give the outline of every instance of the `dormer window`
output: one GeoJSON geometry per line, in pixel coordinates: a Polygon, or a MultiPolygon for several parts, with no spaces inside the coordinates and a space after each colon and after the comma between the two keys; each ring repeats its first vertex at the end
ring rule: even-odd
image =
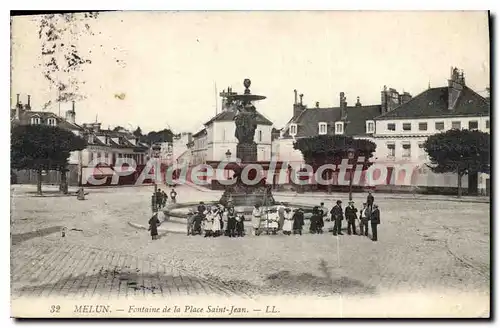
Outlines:
{"type": "Polygon", "coordinates": [[[291,124],[289,129],[289,133],[291,136],[295,136],[297,133],[297,124],[291,124]]]}
{"type": "Polygon", "coordinates": [[[37,116],[33,117],[32,117],[30,122],[31,122],[32,125],[36,125],[40,124],[40,118],[37,116]]]}
{"type": "Polygon", "coordinates": [[[321,122],[317,124],[319,125],[318,126],[319,132],[317,132],[321,135],[323,135],[327,134],[327,123],[325,122],[321,122]]]}
{"type": "Polygon", "coordinates": [[[48,118],[47,123],[48,125],[52,126],[56,126],[57,124],[57,122],[55,118],[48,118]]]}
{"type": "Polygon", "coordinates": [[[335,134],[343,134],[344,132],[344,123],[342,122],[336,122],[335,125],[335,134]]]}
{"type": "Polygon", "coordinates": [[[375,122],[373,121],[366,121],[366,133],[374,133],[375,131],[375,122]]]}

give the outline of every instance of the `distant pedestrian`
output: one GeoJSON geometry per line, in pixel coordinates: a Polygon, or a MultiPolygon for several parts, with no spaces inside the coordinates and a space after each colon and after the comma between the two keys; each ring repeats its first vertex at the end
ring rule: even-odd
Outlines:
{"type": "Polygon", "coordinates": [[[370,222],[371,220],[372,235],[372,239],[373,241],[377,241],[378,239],[378,234],[377,227],[380,223],[380,212],[377,204],[373,205],[373,210],[371,213],[370,222]]]}
{"type": "Polygon", "coordinates": [[[336,204],[332,209],[330,212],[331,214],[332,221],[334,221],[333,235],[344,235],[341,231],[342,222],[343,218],[343,211],[341,206],[342,202],[339,200],[337,200],[336,204]]]}
{"type": "Polygon", "coordinates": [[[354,206],[354,202],[353,201],[349,201],[349,205],[345,208],[345,216],[347,223],[347,231],[348,235],[354,234],[355,235],[357,234],[356,227],[357,214],[357,210],[354,206]]]}
{"type": "Polygon", "coordinates": [[[367,205],[366,203],[363,203],[363,207],[361,211],[360,212],[360,217],[359,215],[360,221],[360,235],[363,235],[368,236],[368,232],[369,228],[368,227],[368,223],[370,218],[370,214],[368,210],[367,205]]]}
{"type": "Polygon", "coordinates": [[[172,203],[176,204],[174,203],[176,203],[176,199],[177,193],[173,187],[170,192],[170,197],[172,201],[172,203]]]}
{"type": "Polygon", "coordinates": [[[293,221],[290,208],[285,208],[284,218],[284,222],[282,227],[283,231],[283,234],[287,235],[291,235],[293,228],[293,221]]]}
{"type": "Polygon", "coordinates": [[[203,218],[204,218],[206,209],[206,206],[205,206],[203,201],[201,201],[198,206],[197,208],[198,212],[201,216],[203,218]]]}
{"type": "Polygon", "coordinates": [[[304,214],[301,208],[298,208],[293,215],[292,220],[293,218],[293,232],[294,236],[296,234],[302,235],[302,231],[304,223],[304,214]]]}
{"type": "Polygon", "coordinates": [[[162,207],[165,207],[167,203],[168,199],[168,197],[166,193],[164,192],[166,191],[162,191],[162,196],[161,194],[162,202],[162,207]]]}
{"type": "Polygon", "coordinates": [[[371,210],[372,210],[374,202],[374,196],[373,196],[371,191],[369,189],[368,193],[367,198],[366,204],[367,202],[367,206],[371,212],[371,210]]]}
{"type": "Polygon", "coordinates": [[[158,227],[161,223],[158,217],[158,213],[159,212],[155,213],[149,221],[148,223],[149,225],[149,230],[153,241],[158,239],[158,231],[157,229],[158,227]]]}

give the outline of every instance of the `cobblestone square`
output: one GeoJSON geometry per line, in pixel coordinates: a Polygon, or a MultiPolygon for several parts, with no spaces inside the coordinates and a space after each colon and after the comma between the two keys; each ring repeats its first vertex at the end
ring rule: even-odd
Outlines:
{"type": "MultiPolygon", "coordinates": [[[[164,233],[159,240],[152,241],[147,231],[131,227],[128,222],[146,223],[150,216],[150,195],[153,187],[91,189],[86,201],[77,201],[75,197],[39,197],[27,192],[32,187],[12,186],[11,249],[11,290],[13,299],[28,297],[62,297],[73,299],[96,297],[104,299],[135,298],[159,299],[172,296],[237,296],[254,300],[261,296],[318,297],[374,297],[398,292],[413,293],[436,292],[442,296],[469,293],[482,295],[480,308],[485,310],[475,315],[488,315],[490,279],[490,231],[489,204],[438,200],[420,200],[409,197],[397,199],[375,194],[375,198],[381,209],[378,243],[365,237],[344,235],[336,237],[330,234],[294,236],[275,235],[247,236],[243,238],[206,238],[176,233],[164,233]],[[66,237],[61,237],[61,227],[67,227],[66,237]]],[[[178,202],[208,201],[218,199],[219,193],[200,191],[182,185],[178,190],[178,202]]],[[[323,201],[330,208],[337,198],[346,199],[346,195],[291,196],[277,193],[275,199],[311,204],[323,201]]],[[[367,195],[355,193],[354,200],[359,205],[367,195]]]]}

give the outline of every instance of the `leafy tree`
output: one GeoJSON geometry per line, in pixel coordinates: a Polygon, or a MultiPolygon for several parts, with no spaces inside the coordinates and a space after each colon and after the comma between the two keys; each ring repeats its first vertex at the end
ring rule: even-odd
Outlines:
{"type": "Polygon", "coordinates": [[[172,142],[173,140],[174,133],[169,129],[164,129],[158,132],[154,131],[150,132],[145,136],[145,142],[146,142],[151,145],[155,143],[172,142]]]}
{"type": "MultiPolygon", "coordinates": [[[[340,135],[319,135],[314,137],[298,139],[293,145],[294,149],[301,150],[305,163],[311,166],[315,172],[323,165],[328,164],[339,165],[343,159],[348,159],[349,148],[354,150],[354,156],[349,163],[357,165],[359,157],[364,157],[363,170],[371,165],[370,159],[375,151],[377,145],[369,140],[361,139],[353,139],[352,137],[340,135]]],[[[330,179],[332,174],[331,170],[324,170],[322,179],[330,179]]],[[[331,187],[329,184],[328,188],[329,192],[331,187]]]]}
{"type": "Polygon", "coordinates": [[[294,144],[293,148],[299,150],[303,153],[304,160],[307,164],[311,165],[315,170],[325,164],[340,164],[343,159],[348,159],[348,151],[351,147],[355,152],[353,161],[359,157],[365,157],[365,166],[369,166],[369,159],[372,157],[376,147],[375,143],[365,139],[353,139],[352,137],[340,135],[319,135],[314,137],[298,139],[294,144]]]}
{"type": "Polygon", "coordinates": [[[67,170],[68,161],[71,151],[82,150],[86,147],[86,141],[82,138],[67,130],[57,127],[45,125],[22,125],[13,127],[11,134],[11,168],[18,169],[31,169],[36,171],[38,175],[37,188],[37,193],[42,194],[42,170],[57,170],[61,172],[64,177],[61,182],[63,191],[67,193],[67,184],[65,180],[65,173],[67,170]]]}
{"type": "Polygon", "coordinates": [[[458,197],[461,197],[462,191],[461,181],[463,176],[467,174],[476,174],[482,172],[489,173],[490,167],[490,134],[474,130],[463,130],[453,129],[429,137],[424,144],[424,148],[430,158],[431,164],[429,166],[434,173],[456,173],[458,180],[457,184],[458,188],[458,197]]]}

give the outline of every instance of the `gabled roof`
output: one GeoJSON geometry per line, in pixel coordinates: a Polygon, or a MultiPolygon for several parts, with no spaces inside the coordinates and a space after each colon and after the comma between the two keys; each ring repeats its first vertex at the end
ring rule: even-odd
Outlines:
{"type": "MultiPolygon", "coordinates": [[[[236,113],[232,110],[225,110],[218,114],[207,122],[206,121],[205,125],[208,125],[214,122],[233,121],[235,117],[236,113]]],[[[257,115],[256,122],[257,120],[257,124],[266,125],[273,125],[273,123],[259,112],[257,111],[256,110],[257,115]]]]}
{"type": "Polygon", "coordinates": [[[490,106],[487,100],[474,91],[469,88],[464,86],[459,96],[454,109],[448,110],[448,87],[433,88],[426,90],[413,98],[409,101],[399,106],[393,110],[376,117],[377,120],[388,119],[409,119],[424,118],[447,117],[476,116],[485,116],[490,114],[490,106]]]}
{"type": "Polygon", "coordinates": [[[193,133],[193,138],[196,138],[207,134],[206,128],[204,128],[202,129],[196,133],[194,135],[193,133]]]}
{"type": "MultiPolygon", "coordinates": [[[[296,138],[309,137],[318,135],[319,123],[323,122],[327,123],[327,134],[334,134],[334,123],[338,121],[342,121],[340,107],[331,107],[327,108],[312,108],[303,110],[292,123],[297,124],[297,133],[296,138]]],[[[354,136],[366,134],[365,122],[372,119],[381,113],[381,105],[370,105],[368,106],[350,106],[346,107],[347,116],[344,122],[345,126],[344,135],[354,136]]],[[[291,137],[288,129],[283,135],[284,139],[291,137]]]]}

